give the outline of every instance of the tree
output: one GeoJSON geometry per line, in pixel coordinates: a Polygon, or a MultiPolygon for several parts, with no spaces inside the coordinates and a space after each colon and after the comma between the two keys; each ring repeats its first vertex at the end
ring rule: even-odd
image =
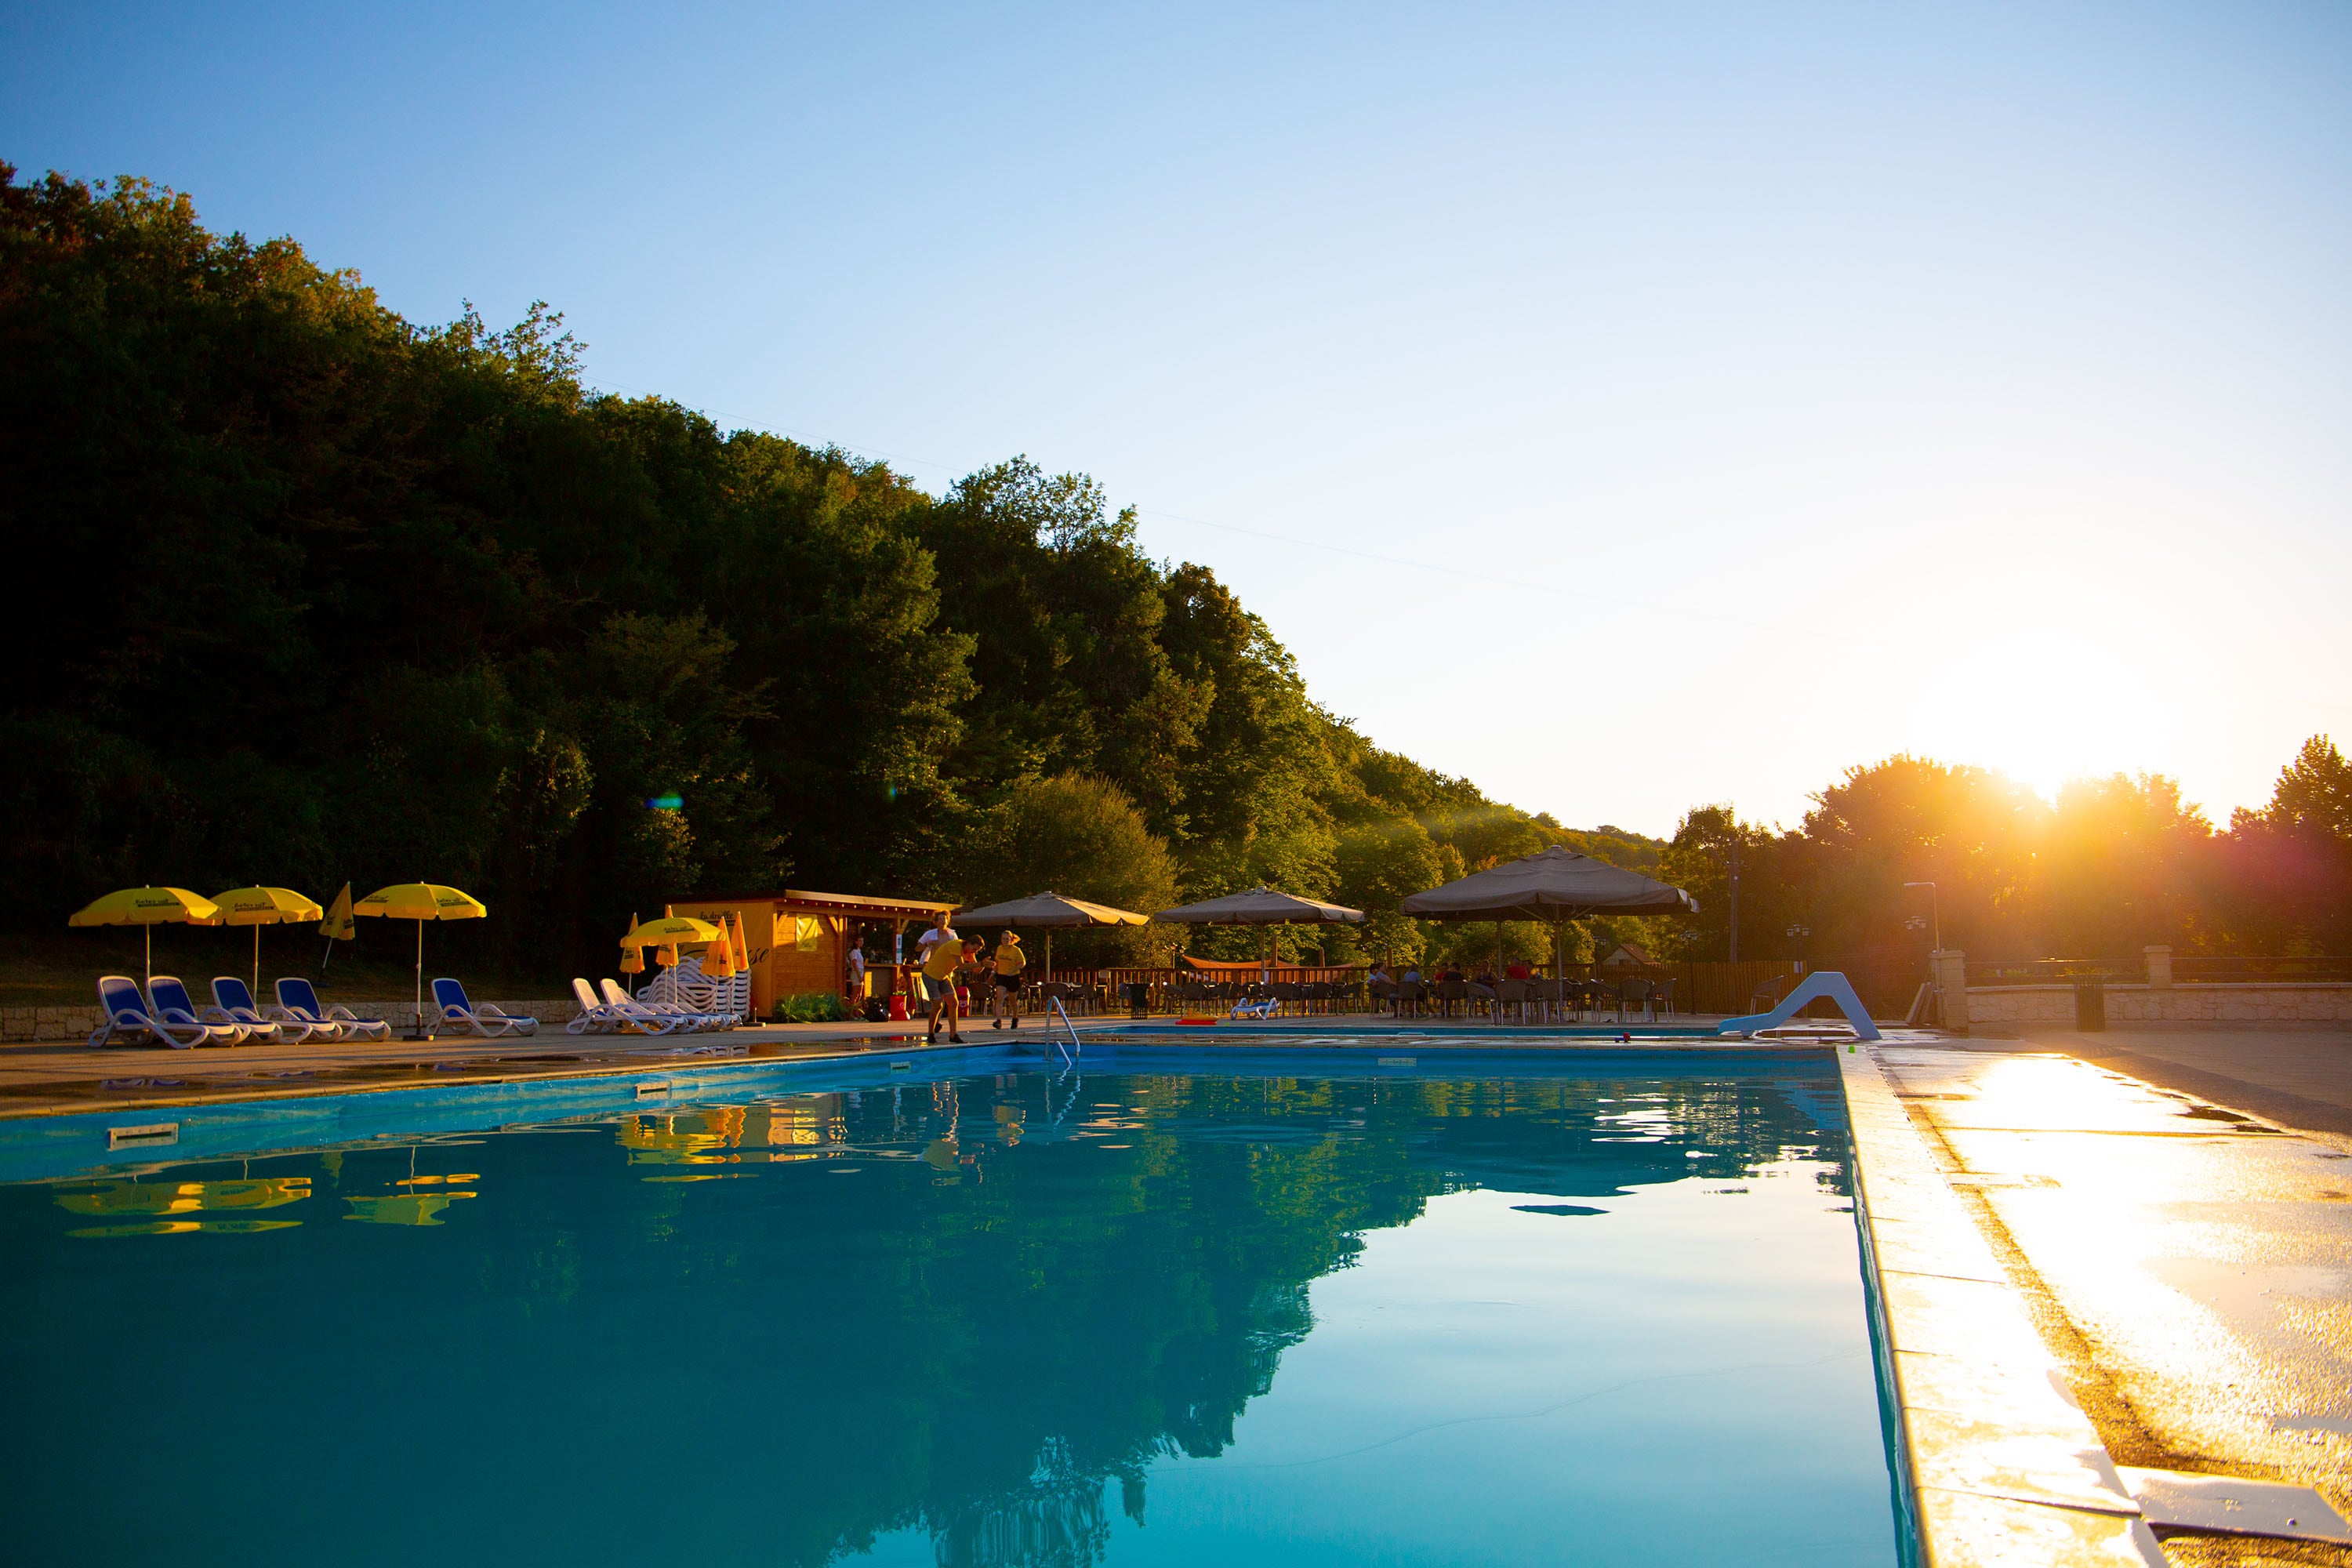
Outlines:
{"type": "MultiPolygon", "coordinates": [[[[1140,814],[1118,786],[1098,776],[1067,774],[1049,779],[1025,781],[975,824],[968,858],[970,886],[961,896],[965,904],[988,903],[1050,891],[1149,915],[1176,901],[1177,868],[1164,843],[1150,831],[1140,814]]],[[[1062,956],[1076,962],[1145,962],[1162,934],[1131,927],[1057,933],[1062,956]]]]}

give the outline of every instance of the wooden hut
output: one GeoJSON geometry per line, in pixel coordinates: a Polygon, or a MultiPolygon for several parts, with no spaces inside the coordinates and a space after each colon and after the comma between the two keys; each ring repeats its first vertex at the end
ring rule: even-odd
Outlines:
{"type": "MultiPolygon", "coordinates": [[[[935,913],[957,908],[950,902],[793,890],[758,893],[699,895],[677,900],[667,908],[668,913],[715,921],[723,912],[740,921],[749,946],[751,1000],[754,1016],[767,1018],[781,997],[813,993],[846,994],[851,928],[900,931],[929,923],[935,913]]],[[[880,989],[887,989],[887,966],[880,989]]]]}

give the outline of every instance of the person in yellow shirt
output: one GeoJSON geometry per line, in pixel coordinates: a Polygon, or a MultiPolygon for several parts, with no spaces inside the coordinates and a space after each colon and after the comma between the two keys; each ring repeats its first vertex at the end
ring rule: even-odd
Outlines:
{"type": "Polygon", "coordinates": [[[991,959],[993,971],[992,1027],[1001,1029],[1005,1026],[1003,1016],[1009,1002],[1012,1027],[1019,1027],[1019,996],[1026,959],[1015,931],[1005,930],[991,959]]]}
{"type": "Polygon", "coordinates": [[[964,942],[945,922],[943,916],[938,928],[938,937],[923,954],[922,972],[933,999],[927,1043],[936,1044],[944,1013],[951,1043],[963,1044],[960,1032],[960,1010],[955,984],[957,973],[982,944],[977,942],[964,942]]]}

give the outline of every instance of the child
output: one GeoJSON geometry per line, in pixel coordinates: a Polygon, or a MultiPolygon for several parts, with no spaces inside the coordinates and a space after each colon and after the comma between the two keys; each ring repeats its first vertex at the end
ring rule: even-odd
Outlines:
{"type": "Polygon", "coordinates": [[[1013,931],[1005,930],[992,956],[993,982],[992,1012],[995,1016],[992,1027],[1001,1029],[1005,1026],[1003,1016],[1009,1004],[1012,1027],[1017,1029],[1020,1024],[1019,999],[1023,971],[1025,967],[1025,955],[1013,931]]]}

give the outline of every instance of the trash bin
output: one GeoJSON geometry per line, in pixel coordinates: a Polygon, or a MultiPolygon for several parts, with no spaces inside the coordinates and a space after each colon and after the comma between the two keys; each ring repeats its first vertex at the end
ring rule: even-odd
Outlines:
{"type": "Polygon", "coordinates": [[[1129,1006],[1130,1017],[1144,1018],[1149,1016],[1149,984],[1145,982],[1130,982],[1124,986],[1129,1006]]]}
{"type": "Polygon", "coordinates": [[[2104,982],[2098,979],[2078,980],[2075,984],[2075,1026],[2079,1032],[2100,1032],[2105,1030],[2104,982]]]}

